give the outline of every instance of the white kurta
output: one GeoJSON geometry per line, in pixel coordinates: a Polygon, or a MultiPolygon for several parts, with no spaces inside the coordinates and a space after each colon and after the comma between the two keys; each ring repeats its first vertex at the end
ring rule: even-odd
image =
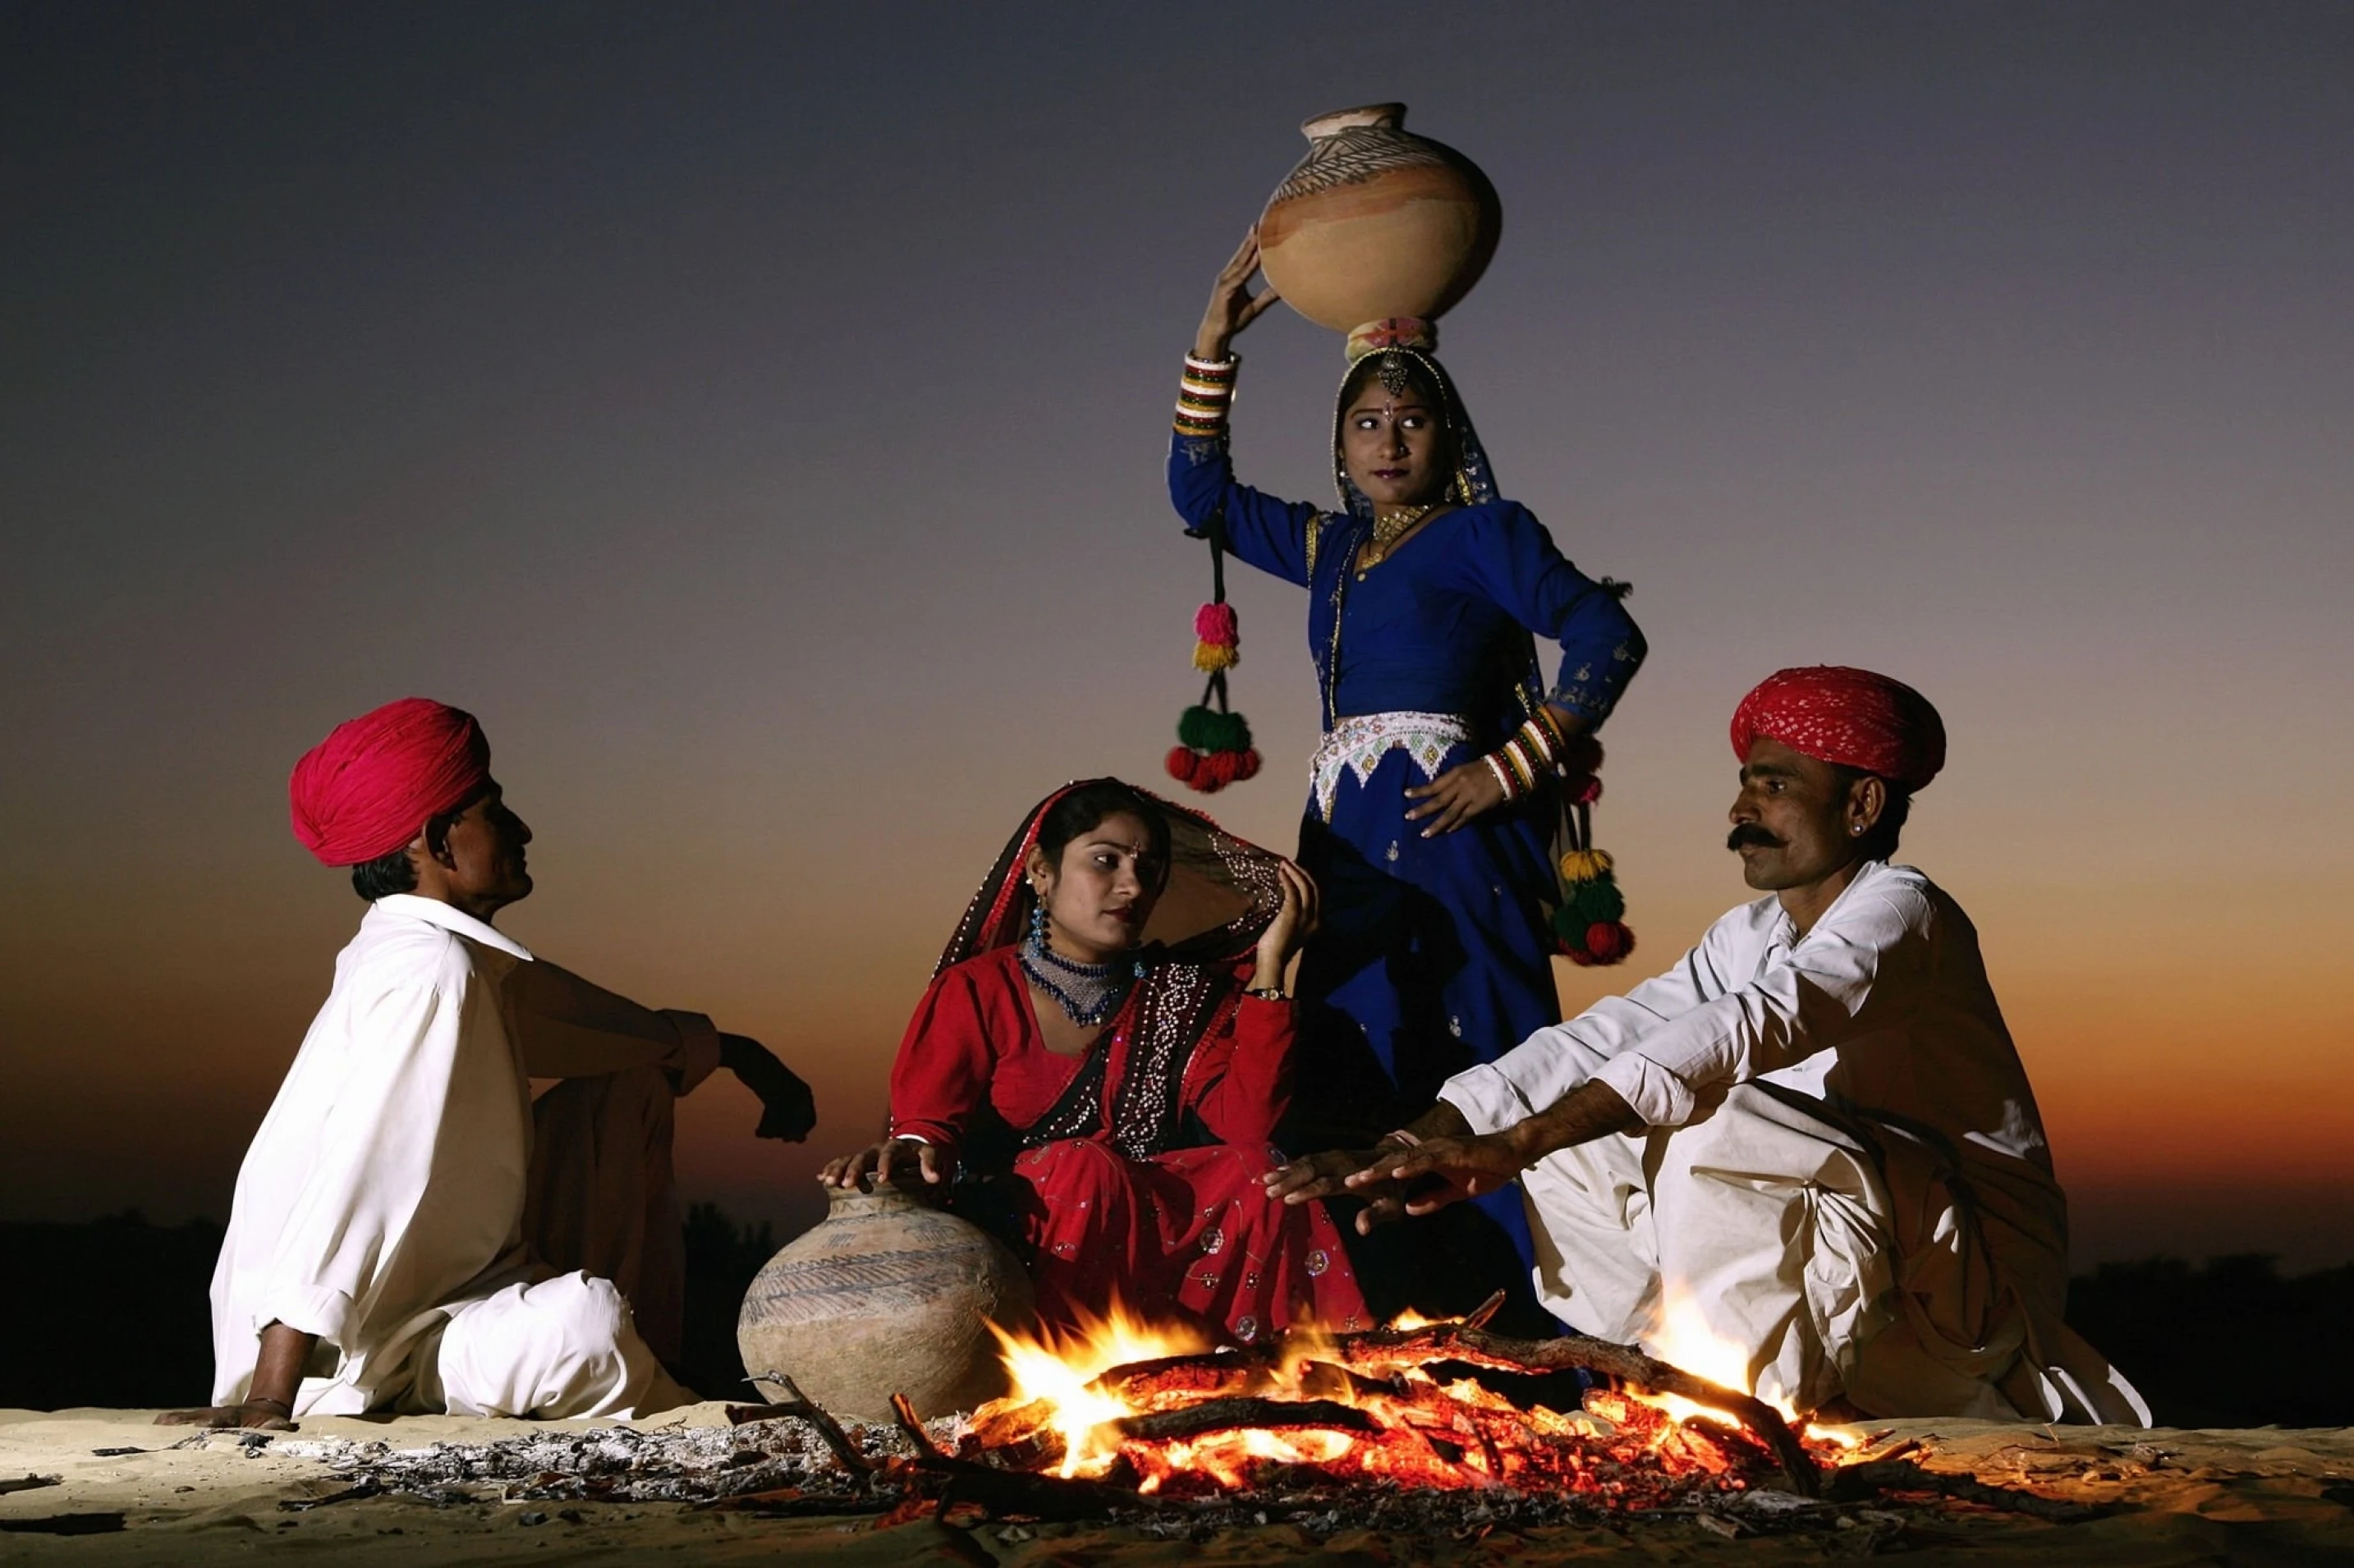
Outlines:
{"type": "Polygon", "coordinates": [[[242,1400],[250,1383],[261,1329],[274,1320],[319,1338],[296,1411],[346,1414],[393,1404],[508,1414],[607,1414],[663,1406],[684,1397],[631,1326],[628,1306],[611,1282],[547,1266],[526,1245],[524,1221],[534,1134],[529,1077],[620,1073],[651,1065],[669,1067],[683,1092],[716,1065],[717,1037],[700,1015],[651,1012],[542,962],[508,937],[442,902],[405,894],[376,900],[336,963],[334,981],[242,1164],[213,1288],[217,1404],[242,1400]]]}
{"type": "Polygon", "coordinates": [[[1522,1181],[1538,1245],[1537,1290],[1551,1309],[1585,1332],[1691,1356],[1696,1338],[1739,1364],[1696,1368],[1808,1410],[1843,1393],[1876,1415],[1968,1414],[2148,1422],[2140,1397],[2064,1324],[2067,1218],[2031,1090],[1986,977],[1974,927],[1956,903],[1915,869],[1870,862],[1804,938],[1772,895],[1727,913],[1673,969],[1450,1080],[1441,1092],[1479,1132],[1498,1130],[1553,1104],[1591,1077],[1610,1085],[1646,1121],[1648,1135],[1604,1138],[1547,1157],[1522,1181]]]}

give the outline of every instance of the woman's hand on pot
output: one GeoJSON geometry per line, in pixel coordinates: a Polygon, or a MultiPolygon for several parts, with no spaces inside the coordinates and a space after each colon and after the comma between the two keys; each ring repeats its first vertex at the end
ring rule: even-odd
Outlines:
{"type": "Polygon", "coordinates": [[[1320,894],[1313,879],[1293,862],[1283,859],[1277,867],[1283,892],[1282,904],[1259,939],[1256,954],[1256,971],[1249,989],[1281,988],[1289,960],[1315,933],[1320,923],[1320,894]]]}
{"type": "Polygon", "coordinates": [[[914,1139],[892,1139],[831,1161],[822,1170],[819,1180],[823,1186],[870,1191],[875,1181],[891,1181],[913,1191],[913,1183],[897,1183],[896,1179],[903,1175],[918,1178],[924,1186],[940,1186],[953,1174],[954,1160],[937,1146],[914,1139]]]}
{"type": "Polygon", "coordinates": [[[1430,784],[1409,788],[1404,792],[1410,800],[1419,802],[1405,812],[1407,821],[1426,821],[1421,836],[1426,838],[1452,832],[1505,801],[1505,790],[1483,758],[1452,768],[1430,784]]]}
{"type": "Polygon", "coordinates": [[[1250,278],[1258,270],[1260,257],[1257,231],[1255,225],[1246,234],[1239,249],[1219,274],[1194,342],[1194,356],[1210,361],[1226,358],[1232,338],[1273,305],[1279,297],[1271,285],[1254,294],[1249,288],[1250,278]]]}

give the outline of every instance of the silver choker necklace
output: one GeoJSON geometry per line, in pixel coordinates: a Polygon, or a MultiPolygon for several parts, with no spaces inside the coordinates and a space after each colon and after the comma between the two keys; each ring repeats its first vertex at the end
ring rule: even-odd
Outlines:
{"type": "Polygon", "coordinates": [[[1124,1000],[1133,980],[1144,972],[1142,961],[1116,959],[1097,964],[1081,963],[1056,953],[1035,933],[1024,940],[1019,958],[1026,980],[1051,998],[1072,1022],[1082,1027],[1097,1027],[1114,1013],[1124,1000]]]}

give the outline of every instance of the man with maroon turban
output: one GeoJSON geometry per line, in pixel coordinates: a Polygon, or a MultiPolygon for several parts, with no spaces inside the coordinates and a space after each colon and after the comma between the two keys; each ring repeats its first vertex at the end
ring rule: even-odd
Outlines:
{"type": "Polygon", "coordinates": [[[1918,870],[1892,863],[1912,800],[1942,768],[1946,741],[1936,710],[1909,685],[1865,671],[1829,666],[1778,671],[1741,701],[1731,727],[1741,779],[1727,843],[1763,897],[1726,914],[1668,971],[1447,1082],[1437,1107],[1372,1150],[1305,1158],[1269,1180],[1297,1200],[1352,1189],[1370,1199],[1360,1229],[1519,1180],[1538,1243],[1535,1287],[1549,1308],[1584,1333],[1627,1342],[1798,1411],[1844,1416],[1946,1415],[2148,1423],[2140,1397],[2065,1325],[2066,1213],[2031,1087],[1987,980],[1974,928],[1958,906],[1918,870]]]}
{"type": "Polygon", "coordinates": [[[283,1427],[294,1415],[386,1409],[533,1416],[646,1413],[691,1399],[664,1372],[679,1352],[684,1257],[670,1165],[673,1100],[725,1064],[764,1100],[759,1135],[799,1140],[815,1120],[806,1086],[755,1041],[717,1033],[704,1014],[647,1010],[537,958],[492,924],[498,911],[533,891],[525,852],[533,836],[489,773],[489,748],[474,718],[445,705],[410,697],[340,726],[295,766],[289,790],[294,834],[324,864],[346,868],[369,908],[242,1167],[212,1291],[217,1361],[213,1407],[161,1417],[183,1424],[283,1427]],[[534,1103],[531,1077],[563,1080],[534,1103]]]}

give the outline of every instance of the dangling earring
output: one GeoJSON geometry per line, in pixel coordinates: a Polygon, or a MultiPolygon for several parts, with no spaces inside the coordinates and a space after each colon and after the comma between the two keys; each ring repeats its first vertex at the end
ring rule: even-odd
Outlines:
{"type": "Polygon", "coordinates": [[[1031,923],[1031,941],[1042,949],[1047,946],[1048,916],[1042,890],[1034,890],[1036,894],[1031,923]]]}

